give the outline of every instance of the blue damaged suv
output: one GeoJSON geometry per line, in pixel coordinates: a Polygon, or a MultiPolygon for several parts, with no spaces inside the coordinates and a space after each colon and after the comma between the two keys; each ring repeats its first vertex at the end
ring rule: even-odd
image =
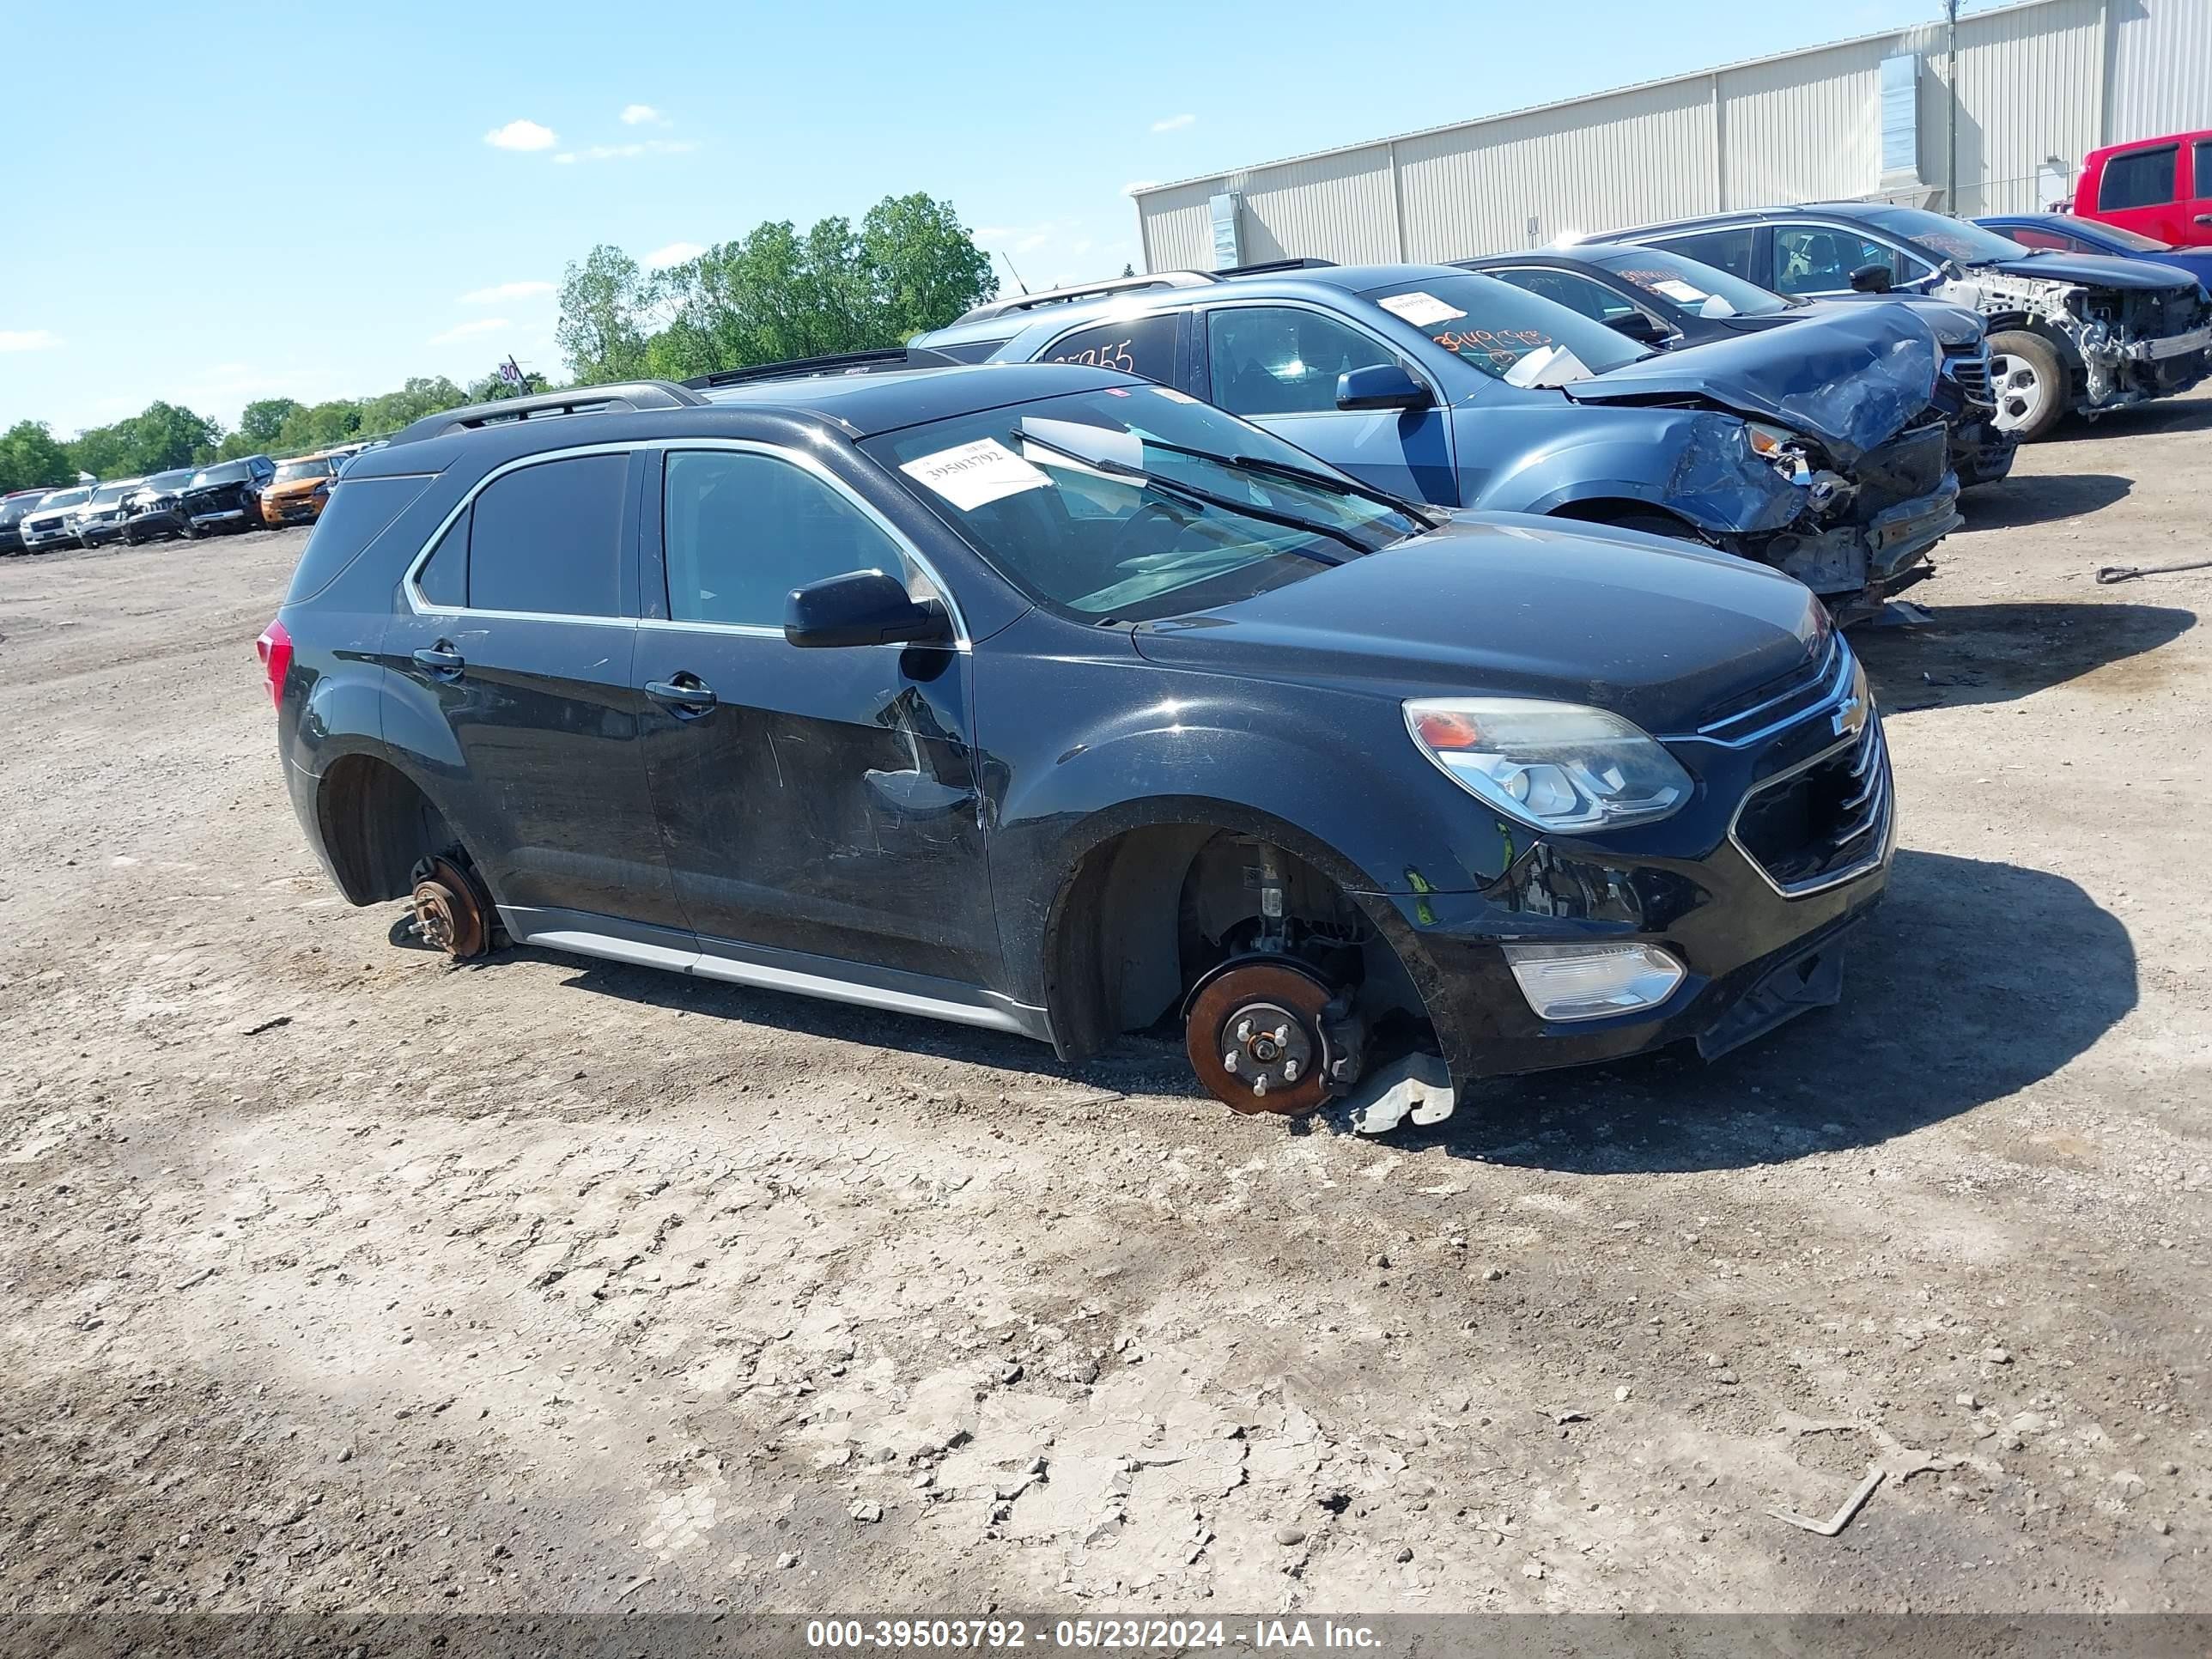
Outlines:
{"type": "Polygon", "coordinates": [[[994,301],[912,343],[970,361],[1079,362],[1141,374],[1244,417],[1373,485],[1440,506],[1548,514],[1687,538],[1777,568],[1814,589],[1844,621],[1865,616],[1929,573],[1928,551],[1961,521],[1937,384],[1942,348],[1929,326],[1903,307],[1844,310],[1781,331],[1661,354],[1571,308],[1494,278],[1441,265],[1338,266],[1311,260],[1219,273],[1166,273],[994,301]]]}

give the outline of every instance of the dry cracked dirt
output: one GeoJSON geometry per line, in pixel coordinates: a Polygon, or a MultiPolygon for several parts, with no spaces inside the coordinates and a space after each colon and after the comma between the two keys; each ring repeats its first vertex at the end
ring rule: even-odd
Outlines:
{"type": "Polygon", "coordinates": [[[1844,1001],[1710,1067],[1680,1055],[1480,1090],[1447,1125],[1380,1139],[1232,1117],[1193,1091],[1173,1043],[1140,1040],[1080,1069],[1022,1042],[523,950],[462,969],[389,942],[398,909],[350,910],[322,878],[290,817],[252,647],[300,552],[297,532],[0,563],[0,1610],[1352,1609],[2204,1610],[2212,1605],[2207,1323],[2212,1322],[2212,974],[2208,974],[2211,572],[2098,587],[2094,567],[2204,555],[2212,489],[2212,397],[2066,431],[1969,504],[1919,626],[1863,638],[1890,722],[1904,824],[1893,891],[1852,960],[1844,1001]],[[1887,1477],[1839,1537],[1793,1529],[1770,1510],[1825,1516],[1875,1467],[1887,1477]]]}

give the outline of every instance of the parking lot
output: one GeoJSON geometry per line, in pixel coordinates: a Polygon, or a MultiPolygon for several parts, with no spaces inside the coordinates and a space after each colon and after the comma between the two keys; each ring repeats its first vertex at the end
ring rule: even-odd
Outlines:
{"type": "Polygon", "coordinates": [[[1893,890],[1852,960],[1844,1001],[1710,1067],[1686,1055],[1481,1089],[1445,1125],[1379,1139],[1231,1115],[1195,1091],[1177,1042],[1134,1042],[1079,1069],[1023,1041],[526,950],[464,968],[390,942],[401,908],[348,908],[313,864],[287,806],[254,649],[306,538],[302,531],[0,562],[0,1607],[554,1611],[672,1608],[1662,1609],[2177,1609],[2212,1600],[2207,1283],[2212,1283],[2212,738],[2211,571],[2099,587],[2094,568],[2203,556],[2212,513],[2212,396],[2199,394],[2023,450],[2013,482],[1973,495],[1920,600],[1933,623],[1859,636],[1888,719],[1904,823],[1893,890]],[[1875,1465],[1889,1475],[1839,1537],[1792,1529],[1769,1509],[1826,1516],[1875,1465]]]}

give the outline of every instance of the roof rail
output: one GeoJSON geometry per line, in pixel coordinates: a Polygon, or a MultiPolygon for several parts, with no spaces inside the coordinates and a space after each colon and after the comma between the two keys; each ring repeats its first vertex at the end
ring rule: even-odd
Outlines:
{"type": "Polygon", "coordinates": [[[587,413],[670,409],[701,405],[704,400],[682,386],[663,380],[640,380],[572,389],[487,402],[446,410],[420,419],[392,435],[390,444],[399,444],[514,422],[587,413]]]}
{"type": "Polygon", "coordinates": [[[1339,262],[1316,257],[1304,257],[1245,264],[1223,269],[1211,274],[1217,279],[1235,276],[1308,269],[1337,268],[1339,262]]]}
{"type": "Polygon", "coordinates": [[[1156,288],[1180,288],[1203,284],[1217,280],[1212,273],[1187,270],[1131,276],[1070,286],[986,302],[963,313],[955,323],[975,322],[1078,300],[1156,288]]]}
{"type": "Polygon", "coordinates": [[[687,379],[680,384],[688,390],[706,390],[762,380],[854,374],[955,365],[962,360],[927,347],[908,346],[832,354],[712,372],[687,379]]]}

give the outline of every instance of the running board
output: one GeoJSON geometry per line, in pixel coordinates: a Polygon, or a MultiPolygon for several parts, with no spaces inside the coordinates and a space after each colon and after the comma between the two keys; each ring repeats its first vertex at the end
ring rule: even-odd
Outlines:
{"type": "Polygon", "coordinates": [[[868,966],[807,954],[694,938],[672,930],[626,927],[622,933],[605,932],[610,919],[533,908],[500,906],[505,930],[515,942],[635,965],[883,1011],[921,1016],[1052,1042],[1046,1011],[957,981],[868,966]]]}

